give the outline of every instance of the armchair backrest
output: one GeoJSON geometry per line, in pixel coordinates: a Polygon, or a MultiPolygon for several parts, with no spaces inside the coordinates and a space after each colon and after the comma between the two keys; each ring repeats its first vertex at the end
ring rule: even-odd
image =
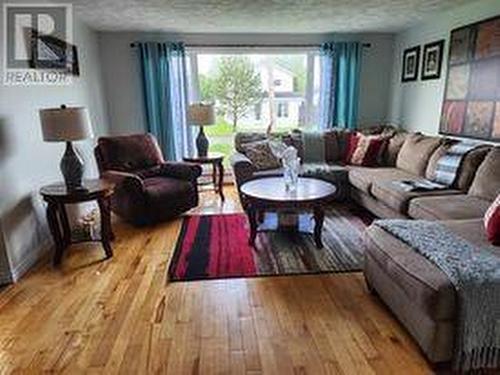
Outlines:
{"type": "Polygon", "coordinates": [[[152,134],[132,134],[134,135],[104,137],[100,137],[94,151],[100,174],[108,170],[114,170],[128,172],[132,172],[149,168],[164,162],[163,156],[156,139],[152,134]]]}

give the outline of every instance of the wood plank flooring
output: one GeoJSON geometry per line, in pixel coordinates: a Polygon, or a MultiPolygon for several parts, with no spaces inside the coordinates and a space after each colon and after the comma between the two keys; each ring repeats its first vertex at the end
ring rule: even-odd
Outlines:
{"type": "MultiPolygon", "coordinates": [[[[179,228],[179,220],[145,229],[136,229],[115,219],[114,228],[117,238],[114,244],[114,259],[102,262],[103,252],[98,245],[73,246],[67,254],[60,269],[55,269],[48,263],[38,266],[18,283],[0,290],[0,373],[38,373],[42,372],[108,374],[122,373],[139,374],[159,373],[178,374],[423,374],[432,372],[413,341],[379,301],[368,293],[361,273],[220,280],[166,284],[166,271],[179,228]]],[[[233,188],[227,186],[228,198],[222,209],[218,199],[212,192],[203,193],[201,206],[194,211],[208,213],[241,211],[233,188]]]]}

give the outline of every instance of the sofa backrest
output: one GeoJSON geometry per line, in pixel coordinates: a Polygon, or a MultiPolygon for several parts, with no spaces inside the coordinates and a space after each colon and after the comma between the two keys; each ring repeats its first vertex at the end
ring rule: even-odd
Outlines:
{"type": "Polygon", "coordinates": [[[489,145],[482,145],[466,154],[462,161],[457,180],[455,184],[455,188],[464,191],[468,191],[480,166],[491,149],[493,147],[489,145]]]}
{"type": "Polygon", "coordinates": [[[242,147],[244,144],[268,139],[268,135],[266,133],[260,132],[237,132],[234,138],[234,143],[235,149],[237,152],[244,153],[244,148],[242,147]]]}
{"type": "Polygon", "coordinates": [[[471,186],[469,190],[469,194],[475,196],[493,201],[500,193],[500,145],[490,150],[477,170],[471,186]]]}
{"type": "MultiPolygon", "coordinates": [[[[478,145],[476,148],[466,153],[461,161],[460,166],[455,181],[451,187],[462,191],[467,192],[470,187],[477,170],[492,146],[488,145],[478,145]]],[[[425,178],[432,181],[436,176],[436,171],[438,163],[440,160],[446,153],[450,147],[459,142],[456,140],[443,138],[443,142],[432,154],[428,162],[425,173],[425,178]]]]}
{"type": "Polygon", "coordinates": [[[135,134],[133,135],[106,137],[100,137],[95,150],[95,154],[100,173],[109,170],[113,170],[129,172],[146,169],[165,162],[155,137],[150,134],[135,134]]]}
{"type": "Polygon", "coordinates": [[[436,137],[426,136],[422,134],[415,133],[407,136],[398,154],[396,162],[396,167],[418,176],[424,176],[430,158],[434,151],[440,146],[443,141],[441,137],[436,137]]]}
{"type": "Polygon", "coordinates": [[[409,134],[403,131],[396,133],[389,139],[383,154],[383,166],[395,167],[398,155],[405,141],[409,134]]]}

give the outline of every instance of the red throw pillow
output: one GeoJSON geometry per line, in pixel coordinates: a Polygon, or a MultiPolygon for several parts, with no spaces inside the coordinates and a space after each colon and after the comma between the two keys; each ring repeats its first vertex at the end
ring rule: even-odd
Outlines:
{"type": "Polygon", "coordinates": [[[387,138],[379,135],[375,136],[371,135],[366,136],[364,135],[358,135],[356,145],[354,150],[350,156],[348,162],[353,165],[368,166],[378,166],[384,148],[386,144],[387,138]]]}
{"type": "Polygon", "coordinates": [[[349,164],[353,154],[355,151],[360,138],[360,135],[356,133],[352,132],[351,134],[351,132],[347,134],[346,138],[346,142],[344,154],[342,160],[345,164],[349,164]]]}
{"type": "Polygon", "coordinates": [[[496,199],[488,209],[485,215],[484,219],[484,223],[488,240],[495,245],[500,245],[500,195],[498,195],[496,199]]]}

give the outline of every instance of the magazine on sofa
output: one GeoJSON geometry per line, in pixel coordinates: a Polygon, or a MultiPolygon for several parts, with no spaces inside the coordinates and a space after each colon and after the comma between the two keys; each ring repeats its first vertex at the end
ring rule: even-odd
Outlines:
{"type": "Polygon", "coordinates": [[[401,189],[405,191],[426,191],[441,190],[447,188],[447,186],[442,184],[437,183],[429,180],[422,179],[420,180],[406,180],[394,181],[393,183],[397,185],[401,189]]]}

